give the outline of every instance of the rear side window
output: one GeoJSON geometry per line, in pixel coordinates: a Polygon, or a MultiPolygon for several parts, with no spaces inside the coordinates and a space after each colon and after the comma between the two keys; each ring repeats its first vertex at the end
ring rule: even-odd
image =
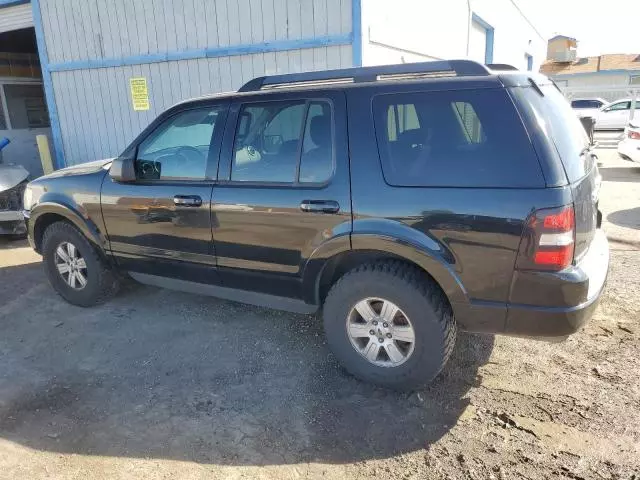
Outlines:
{"type": "Polygon", "coordinates": [[[331,105],[326,101],[288,101],[245,104],[241,110],[236,130],[231,175],[231,180],[237,182],[295,183],[323,183],[329,180],[333,172],[333,121],[331,105]]]}
{"type": "Polygon", "coordinates": [[[590,109],[599,108],[602,106],[602,102],[601,102],[597,100],[575,100],[571,102],[571,107],[577,109],[590,109]]]}
{"type": "Polygon", "coordinates": [[[487,89],[471,91],[422,92],[382,95],[376,96],[373,103],[377,140],[385,179],[391,186],[471,187],[506,187],[537,188],[545,186],[537,157],[522,123],[512,102],[504,90],[487,89]]]}
{"type": "Polygon", "coordinates": [[[572,183],[580,179],[589,172],[592,166],[592,160],[590,155],[584,155],[585,151],[589,144],[589,140],[586,132],[580,121],[561,92],[552,85],[548,84],[540,87],[544,97],[531,88],[524,89],[527,101],[532,107],[539,126],[552,140],[560,157],[569,181],[572,183]]]}

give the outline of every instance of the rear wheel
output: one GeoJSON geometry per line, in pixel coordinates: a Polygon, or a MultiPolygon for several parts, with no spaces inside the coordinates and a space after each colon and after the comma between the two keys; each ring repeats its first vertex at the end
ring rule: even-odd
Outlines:
{"type": "Polygon", "coordinates": [[[45,270],[49,281],[58,294],[72,304],[85,307],[96,305],[105,301],[116,293],[119,287],[119,280],[117,275],[80,231],[67,222],[58,222],[49,226],[44,233],[42,250],[45,270]]]}
{"type": "Polygon", "coordinates": [[[361,266],[347,273],[333,286],[326,299],[323,311],[325,332],[331,349],[347,370],[359,378],[382,386],[403,390],[416,388],[431,382],[444,366],[450,355],[455,342],[456,329],[448,303],[438,286],[424,273],[413,267],[398,261],[388,261],[361,266]]]}

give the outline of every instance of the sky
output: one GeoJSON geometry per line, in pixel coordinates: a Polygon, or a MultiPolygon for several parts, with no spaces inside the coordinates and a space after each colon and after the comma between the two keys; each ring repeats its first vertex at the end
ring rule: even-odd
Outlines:
{"type": "Polygon", "coordinates": [[[581,57],[615,53],[640,53],[640,0],[516,0],[522,9],[546,40],[558,33],[578,39],[577,55],[581,57]]]}

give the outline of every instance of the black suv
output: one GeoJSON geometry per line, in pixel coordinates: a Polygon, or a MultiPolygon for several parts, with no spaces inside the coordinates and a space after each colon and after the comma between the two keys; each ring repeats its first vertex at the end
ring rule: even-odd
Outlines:
{"type": "Polygon", "coordinates": [[[607,277],[609,253],[597,206],[600,177],[585,131],[559,90],[546,77],[501,66],[492,69],[471,61],[459,60],[259,77],[245,84],[237,93],[204,97],[180,103],[159,116],[118,158],[72,166],[29,183],[24,200],[31,244],[42,255],[49,280],[59,294],[74,305],[89,306],[105,300],[118,290],[122,272],[143,283],[307,314],[322,311],[328,344],[347,369],[362,379],[396,388],[410,388],[430,381],[441,370],[453,348],[457,329],[538,337],[564,337],[576,331],[593,313],[607,277]]]}

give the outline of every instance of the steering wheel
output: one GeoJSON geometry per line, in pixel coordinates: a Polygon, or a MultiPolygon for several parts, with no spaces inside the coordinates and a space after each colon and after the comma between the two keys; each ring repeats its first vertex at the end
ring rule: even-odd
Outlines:
{"type": "Polygon", "coordinates": [[[181,146],[176,150],[175,154],[180,156],[185,159],[186,166],[196,167],[203,167],[205,160],[205,156],[196,148],[192,146],[181,146]]]}

